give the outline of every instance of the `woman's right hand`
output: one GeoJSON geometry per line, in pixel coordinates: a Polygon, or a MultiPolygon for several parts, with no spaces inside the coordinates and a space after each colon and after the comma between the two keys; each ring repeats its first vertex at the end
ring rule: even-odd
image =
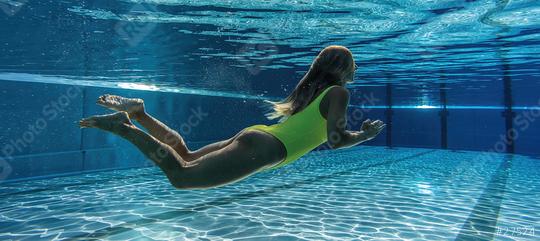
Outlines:
{"type": "Polygon", "coordinates": [[[367,139],[368,140],[372,139],[378,135],[384,128],[387,125],[382,122],[382,121],[379,120],[371,121],[369,118],[362,123],[361,130],[367,139]]]}

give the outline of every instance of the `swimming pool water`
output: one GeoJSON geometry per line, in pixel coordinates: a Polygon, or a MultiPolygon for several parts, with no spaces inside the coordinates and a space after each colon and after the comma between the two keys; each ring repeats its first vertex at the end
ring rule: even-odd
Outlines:
{"type": "Polygon", "coordinates": [[[0,195],[0,240],[431,240],[540,240],[540,148],[540,71],[540,1],[522,0],[429,1],[413,0],[356,1],[334,0],[263,1],[167,0],[74,0],[52,1],[0,0],[0,195]],[[240,182],[211,190],[175,190],[157,168],[129,143],[105,132],[78,129],[78,119],[107,111],[95,104],[96,97],[108,93],[144,99],[148,112],[182,134],[191,149],[231,137],[246,126],[271,123],[263,117],[262,100],[279,100],[291,92],[321,49],[334,44],[349,47],[359,68],[353,82],[347,86],[351,93],[348,129],[357,131],[365,118],[384,120],[388,127],[366,145],[342,150],[313,152],[291,165],[275,171],[259,173],[240,182]]]}
{"type": "Polygon", "coordinates": [[[527,107],[538,103],[530,98],[529,87],[538,85],[539,49],[540,3],[528,0],[498,1],[481,0],[471,1],[431,1],[409,0],[376,1],[314,0],[290,1],[271,0],[261,1],[242,0],[230,1],[202,0],[125,0],[7,1],[0,1],[0,79],[4,80],[55,83],[68,83],[80,85],[155,90],[218,96],[231,96],[277,98],[287,94],[305,72],[316,54],[328,44],[341,44],[351,49],[360,67],[351,88],[363,91],[366,87],[376,90],[389,83],[397,87],[395,94],[404,93],[394,99],[394,104],[410,106],[425,105],[439,106],[439,84],[444,83],[451,93],[464,91],[451,105],[493,106],[502,107],[502,103],[494,100],[502,98],[501,76],[510,76],[515,89],[521,94],[515,96],[516,105],[527,107]]]}
{"type": "Polygon", "coordinates": [[[177,190],[172,188],[157,167],[120,170],[5,184],[0,187],[0,240],[190,240],[448,240],[539,240],[540,223],[540,163],[536,160],[517,155],[413,148],[392,148],[359,146],[342,150],[313,152],[291,165],[275,171],[259,173],[232,185],[208,190],[177,190]]]}

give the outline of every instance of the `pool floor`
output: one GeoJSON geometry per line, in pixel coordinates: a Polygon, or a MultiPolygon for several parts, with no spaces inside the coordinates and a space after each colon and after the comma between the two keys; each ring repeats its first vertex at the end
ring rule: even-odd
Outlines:
{"type": "Polygon", "coordinates": [[[234,184],[214,189],[185,191],[173,189],[157,167],[110,171],[49,179],[0,184],[0,240],[269,240],[539,240],[540,216],[540,161],[523,156],[429,149],[360,146],[343,150],[314,152],[291,165],[275,171],[259,173],[234,184]]]}

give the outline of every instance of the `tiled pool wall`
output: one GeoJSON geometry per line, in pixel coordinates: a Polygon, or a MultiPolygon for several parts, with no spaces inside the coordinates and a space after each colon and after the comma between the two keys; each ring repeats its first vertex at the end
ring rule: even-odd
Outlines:
{"type": "Polygon", "coordinates": [[[145,91],[139,91],[119,89],[110,89],[54,84],[28,83],[1,81],[0,92],[4,101],[0,102],[0,109],[3,113],[0,119],[0,168],[2,181],[33,177],[109,169],[147,166],[152,165],[131,143],[108,133],[94,129],[79,129],[78,122],[82,117],[113,112],[95,104],[98,97],[106,93],[143,98],[148,112],[182,134],[190,148],[194,149],[209,143],[231,137],[237,132],[248,125],[265,122],[264,117],[258,113],[261,109],[257,107],[255,101],[245,101],[237,99],[145,91]]]}
{"type": "MultiPolygon", "coordinates": [[[[264,111],[259,100],[148,91],[75,86],[71,85],[1,81],[0,90],[3,100],[0,104],[0,109],[3,113],[0,119],[0,181],[11,181],[100,170],[149,166],[153,164],[128,142],[116,136],[94,129],[79,129],[78,120],[86,116],[112,112],[95,104],[97,97],[106,93],[143,98],[148,112],[182,134],[191,150],[204,145],[230,137],[246,126],[260,123],[271,124],[263,115],[264,111]]],[[[389,108],[370,108],[350,107],[349,112],[350,129],[358,129],[365,118],[380,119],[392,124],[376,138],[365,145],[437,148],[460,149],[486,151],[506,146],[501,137],[505,131],[505,117],[500,109],[451,109],[446,116],[446,131],[442,126],[441,109],[389,108]]],[[[526,129],[520,130],[514,144],[516,153],[537,156],[540,152],[534,143],[539,143],[540,124],[534,118],[529,121],[526,129]]],[[[381,102],[374,104],[381,106],[388,99],[383,87],[365,87],[362,92],[374,94],[381,102]]],[[[351,104],[362,103],[367,97],[359,93],[353,93],[351,104]]],[[[516,116],[531,114],[529,110],[514,110],[516,116]]],[[[457,103],[462,96],[449,94],[448,99],[457,103]]],[[[328,149],[323,144],[318,150],[328,149]]]]}

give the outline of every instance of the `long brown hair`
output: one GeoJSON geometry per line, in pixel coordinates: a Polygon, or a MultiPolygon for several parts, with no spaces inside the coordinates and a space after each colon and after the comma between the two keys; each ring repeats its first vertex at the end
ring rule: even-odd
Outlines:
{"type": "Polygon", "coordinates": [[[276,102],[264,100],[271,105],[271,112],[266,114],[267,119],[273,119],[280,118],[280,122],[284,121],[290,116],[302,110],[314,100],[323,90],[332,85],[343,85],[344,78],[349,74],[354,71],[354,60],[351,51],[345,47],[333,45],[327,47],[320,52],[311,65],[309,70],[299,82],[290,95],[281,101],[276,102]]]}

